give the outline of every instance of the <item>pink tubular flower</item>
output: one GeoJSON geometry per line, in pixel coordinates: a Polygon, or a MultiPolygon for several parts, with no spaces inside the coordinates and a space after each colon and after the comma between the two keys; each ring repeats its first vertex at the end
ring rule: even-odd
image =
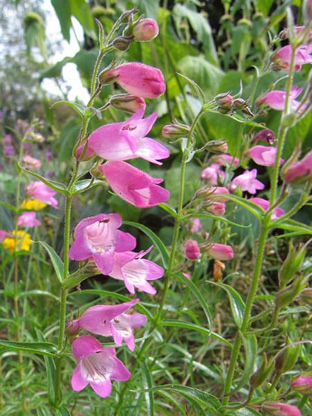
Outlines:
{"type": "Polygon", "coordinates": [[[151,246],[148,250],[137,253],[129,251],[122,253],[115,253],[114,266],[112,270],[109,274],[109,276],[115,279],[124,281],[126,287],[131,294],[135,293],[134,288],[137,288],[145,292],[153,295],[157,292],[148,282],[148,280],[156,280],[162,277],[164,273],[164,269],[153,262],[148,260],[143,259],[141,258],[153,248],[151,246]]]}
{"type": "Polygon", "coordinates": [[[135,26],[132,33],[135,41],[143,41],[143,42],[152,40],[158,35],[159,29],[157,23],[154,19],[148,18],[144,18],[146,19],[141,19],[135,26]]]}
{"type": "Polygon", "coordinates": [[[227,188],[223,187],[212,187],[211,189],[210,187],[211,194],[209,194],[209,199],[214,201],[217,202],[224,202],[228,201],[228,198],[225,196],[219,194],[229,194],[229,190],[227,188]]]}
{"type": "Polygon", "coordinates": [[[69,256],[71,260],[81,261],[93,257],[98,269],[104,274],[108,274],[112,271],[114,264],[114,253],[133,249],[136,244],[136,239],[130,234],[118,230],[122,223],[121,218],[119,214],[100,214],[95,216],[83,219],[76,227],[74,234],[75,239],[69,251],[69,256]]]}
{"type": "MultiPolygon", "coordinates": [[[[275,147],[258,145],[249,149],[248,153],[249,155],[253,160],[256,164],[264,166],[273,166],[275,162],[277,150],[277,148],[275,147]]],[[[285,160],[281,159],[280,158],[280,166],[284,161],[285,160]]]]}
{"type": "Polygon", "coordinates": [[[195,240],[190,240],[186,241],[184,248],[186,258],[190,260],[197,260],[200,256],[200,249],[197,241],[195,240]]]}
{"type": "MultiPolygon", "coordinates": [[[[88,142],[88,150],[87,154],[90,158],[90,151],[104,159],[114,161],[121,161],[140,157],[153,163],[161,165],[158,159],[168,158],[170,154],[169,150],[164,146],[156,141],[145,136],[151,129],[157,118],[157,112],[143,119],[144,110],[139,110],[125,122],[112,123],[102,126],[94,131],[90,136],[88,142]]],[[[83,150],[84,145],[81,146],[83,150]]]]}
{"type": "Polygon", "coordinates": [[[112,390],[111,379],[119,381],[126,381],[130,379],[131,374],[121,361],[116,356],[116,352],[114,348],[104,348],[94,337],[87,335],[74,339],[72,346],[73,354],[77,360],[78,364],[74,371],[71,381],[71,384],[74,391],[81,391],[89,384],[98,396],[105,398],[110,395],[112,390]]]}
{"type": "Polygon", "coordinates": [[[262,409],[269,414],[275,416],[302,416],[300,411],[297,407],[283,403],[277,403],[267,402],[262,405],[262,409]]]}
{"type": "Polygon", "coordinates": [[[233,164],[234,168],[238,166],[240,161],[239,159],[230,155],[226,154],[221,154],[219,155],[213,156],[212,161],[222,166],[228,166],[232,164],[233,164]]]}
{"type": "Polygon", "coordinates": [[[24,166],[28,169],[37,169],[41,167],[41,161],[28,155],[25,155],[23,158],[23,162],[24,166]]]}
{"type": "Polygon", "coordinates": [[[299,183],[304,181],[312,176],[312,151],[310,151],[301,161],[297,161],[293,163],[288,167],[284,173],[284,178],[286,182],[291,183],[299,183]]]}
{"type": "Polygon", "coordinates": [[[20,227],[24,227],[31,228],[38,226],[42,225],[41,224],[40,220],[36,219],[36,212],[28,211],[30,212],[24,212],[23,214],[19,216],[17,225],[20,227]]]}
{"type": "Polygon", "coordinates": [[[158,185],[160,183],[164,181],[159,178],[155,178],[125,162],[119,161],[110,161],[99,167],[99,171],[105,175],[107,181],[116,194],[123,199],[133,205],[141,208],[145,208],[157,205],[168,200],[170,196],[170,194],[168,190],[158,185]]]}
{"type": "Polygon", "coordinates": [[[307,394],[311,394],[312,392],[312,375],[300,375],[296,377],[291,381],[291,388],[295,391],[305,395],[307,394]]]}
{"type": "Polygon", "coordinates": [[[105,75],[108,77],[113,77],[115,82],[116,82],[127,92],[134,95],[145,98],[155,98],[163,94],[166,88],[165,82],[161,71],[154,67],[142,63],[130,62],[118,66],[110,71],[105,75]]]}
{"type": "MultiPolygon", "coordinates": [[[[291,61],[292,51],[292,45],[287,45],[283,47],[277,52],[273,55],[271,59],[276,66],[287,71],[289,70],[291,61]]],[[[295,60],[294,71],[301,71],[302,65],[308,63],[312,63],[312,57],[311,55],[312,51],[311,46],[307,44],[303,44],[297,48],[295,56],[295,60]]]]}
{"type": "Polygon", "coordinates": [[[223,216],[226,210],[226,204],[222,202],[216,202],[218,201],[213,202],[207,201],[209,202],[207,206],[205,206],[205,209],[213,214],[217,216],[223,216]]]}
{"type": "Polygon", "coordinates": [[[53,197],[56,193],[56,191],[55,191],[40,181],[35,181],[30,183],[29,183],[26,188],[26,194],[30,197],[46,204],[50,205],[54,208],[58,208],[58,201],[53,197]]]}
{"type": "Polygon", "coordinates": [[[263,183],[262,183],[256,179],[257,173],[257,169],[250,170],[252,171],[247,170],[242,174],[238,176],[232,181],[231,186],[232,189],[236,189],[238,186],[242,191],[246,191],[251,194],[255,194],[257,190],[261,190],[265,187],[263,183]]]}
{"type": "MultiPolygon", "coordinates": [[[[275,90],[265,94],[256,101],[256,105],[261,106],[259,105],[266,104],[272,108],[276,110],[283,110],[285,106],[286,96],[286,91],[279,90],[275,90]]],[[[303,89],[295,86],[291,89],[290,98],[290,105],[292,110],[294,111],[300,106],[300,102],[295,99],[301,94],[303,89]]],[[[305,108],[302,106],[302,110],[305,108]]]]}
{"type": "Polygon", "coordinates": [[[139,302],[139,299],[133,299],[131,301],[117,305],[98,305],[88,308],[79,319],[71,321],[66,325],[70,333],[75,332],[80,329],[84,329],[94,334],[105,336],[112,336],[116,345],[121,347],[123,338],[131,351],[134,351],[135,347],[135,341],[132,328],[140,327],[146,323],[147,319],[145,315],[139,313],[125,314],[129,309],[139,302]]]}
{"type": "Polygon", "coordinates": [[[208,183],[210,185],[217,185],[218,181],[218,177],[224,178],[226,173],[221,170],[220,169],[220,165],[217,163],[212,163],[211,165],[204,169],[201,173],[201,179],[208,183]]]}
{"type": "MultiPolygon", "coordinates": [[[[191,233],[195,233],[200,231],[203,227],[202,226],[199,218],[189,218],[191,225],[191,233]]],[[[188,224],[187,225],[188,227],[188,224]]]]}
{"type": "Polygon", "coordinates": [[[231,246],[217,243],[214,243],[210,244],[207,250],[207,253],[212,257],[217,260],[219,260],[223,261],[232,259],[234,257],[234,253],[232,248],[231,246]]]}
{"type": "MultiPolygon", "coordinates": [[[[256,197],[254,198],[249,199],[249,201],[254,203],[259,206],[265,211],[267,211],[269,208],[270,203],[269,201],[262,198],[256,197]]],[[[274,220],[282,216],[285,212],[282,208],[278,207],[275,207],[271,216],[271,219],[274,220]]]]}

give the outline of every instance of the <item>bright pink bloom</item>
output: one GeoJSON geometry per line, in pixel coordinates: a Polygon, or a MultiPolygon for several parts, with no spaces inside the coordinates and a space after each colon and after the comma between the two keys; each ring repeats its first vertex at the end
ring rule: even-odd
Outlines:
{"type": "Polygon", "coordinates": [[[145,98],[155,98],[163,94],[166,88],[165,82],[161,71],[154,67],[136,62],[129,62],[118,66],[108,72],[107,76],[115,77],[114,81],[118,83],[124,90],[131,94],[145,98]]]}
{"type": "Polygon", "coordinates": [[[200,249],[197,241],[195,240],[189,240],[187,241],[186,242],[184,248],[185,255],[187,259],[192,260],[197,260],[200,256],[200,249]]]}
{"type": "Polygon", "coordinates": [[[148,280],[156,280],[162,277],[164,273],[164,269],[153,262],[148,260],[142,259],[142,257],[150,251],[152,247],[150,249],[137,253],[129,251],[122,253],[115,253],[114,266],[112,270],[109,274],[109,276],[115,279],[124,281],[126,287],[131,294],[135,293],[134,288],[137,288],[145,292],[153,295],[157,292],[148,282],[148,280]]]}
{"type": "Polygon", "coordinates": [[[131,351],[134,351],[135,345],[135,341],[132,328],[140,327],[146,323],[147,319],[145,315],[139,313],[125,314],[129,309],[139,302],[139,299],[133,299],[131,301],[117,305],[97,305],[89,308],[84,312],[80,318],[69,322],[67,326],[70,332],[75,332],[80,329],[84,329],[94,334],[105,336],[112,336],[116,345],[121,347],[123,338],[131,351]]]}
{"type": "Polygon", "coordinates": [[[58,208],[58,202],[54,197],[55,194],[56,196],[56,191],[55,191],[40,181],[35,181],[30,183],[29,183],[26,188],[26,193],[28,196],[40,201],[46,204],[50,205],[54,208],[58,208]]]}
{"type": "Polygon", "coordinates": [[[221,155],[217,155],[213,156],[212,161],[217,163],[222,166],[228,166],[232,164],[233,164],[234,167],[237,167],[239,164],[239,158],[237,158],[227,154],[219,154],[221,155]]]}
{"type": "Polygon", "coordinates": [[[183,274],[188,280],[192,280],[192,278],[190,274],[188,273],[183,273],[183,274]]]}
{"type": "MultiPolygon", "coordinates": [[[[291,61],[292,51],[292,45],[286,45],[280,49],[277,53],[273,55],[272,60],[276,66],[287,71],[289,70],[291,61]]],[[[305,44],[298,47],[296,51],[295,60],[294,71],[301,71],[302,65],[308,63],[312,63],[312,50],[310,45],[305,44]]]]}
{"type": "Polygon", "coordinates": [[[216,202],[218,201],[213,202],[207,201],[209,202],[207,206],[205,206],[205,209],[210,212],[217,216],[223,216],[226,210],[226,204],[222,202],[216,202]]]}
{"type": "Polygon", "coordinates": [[[71,381],[71,384],[74,391],[82,391],[89,383],[95,393],[104,398],[110,395],[112,390],[111,379],[119,381],[126,381],[130,379],[131,374],[121,361],[116,356],[116,352],[114,348],[103,348],[96,338],[88,335],[84,335],[74,340],[72,346],[73,354],[77,360],[78,364],[74,371],[71,381]]]}
{"type": "Polygon", "coordinates": [[[132,33],[135,41],[150,41],[154,39],[158,34],[159,30],[157,22],[153,19],[149,18],[144,18],[146,19],[141,19],[135,26],[132,33]]]}
{"type": "Polygon", "coordinates": [[[253,137],[252,141],[255,142],[259,141],[260,140],[265,141],[270,145],[272,145],[276,139],[273,131],[269,129],[262,129],[253,137]]]}
{"type": "Polygon", "coordinates": [[[41,161],[28,155],[25,155],[23,158],[23,162],[24,166],[28,169],[37,169],[41,167],[41,161]]]}
{"type": "MultiPolygon", "coordinates": [[[[265,94],[256,101],[256,105],[261,106],[259,105],[266,104],[272,108],[276,110],[284,110],[286,98],[286,91],[279,90],[275,90],[265,94]]],[[[303,88],[298,88],[295,86],[291,89],[290,98],[290,108],[294,111],[300,106],[300,102],[295,99],[301,94],[303,88]]],[[[302,106],[302,110],[305,108],[302,106]]]]}
{"type": "MultiPolygon", "coordinates": [[[[275,147],[258,145],[249,149],[248,153],[249,155],[253,160],[256,164],[264,166],[273,166],[275,162],[277,150],[277,148],[275,147]]],[[[280,165],[285,162],[283,159],[280,159],[280,165]]]]}
{"type": "Polygon", "coordinates": [[[231,246],[217,243],[213,243],[208,247],[207,252],[208,254],[215,259],[223,261],[232,259],[234,256],[234,254],[233,250],[231,246]]]}
{"type": "Polygon", "coordinates": [[[269,414],[275,416],[302,416],[300,411],[297,407],[283,403],[275,403],[267,402],[269,403],[265,403],[262,405],[262,409],[269,414]]]}
{"type": "Polygon", "coordinates": [[[145,208],[157,205],[168,200],[170,196],[170,194],[168,190],[158,185],[163,182],[163,179],[152,177],[146,173],[127,163],[120,161],[110,161],[99,167],[100,172],[104,174],[108,183],[117,195],[131,204],[141,208],[145,208]]]}
{"type": "MultiPolygon", "coordinates": [[[[170,154],[169,150],[163,145],[152,139],[145,137],[151,129],[157,118],[157,112],[143,119],[144,110],[139,110],[126,121],[122,122],[108,124],[100,127],[91,134],[88,140],[88,148],[87,157],[90,158],[90,153],[94,153],[104,159],[114,161],[121,161],[140,157],[153,163],[161,165],[158,159],[168,158],[170,154]]],[[[83,144],[80,149],[83,150],[83,144]]]]}
{"type": "Polygon", "coordinates": [[[252,171],[247,170],[242,174],[238,176],[232,181],[231,186],[232,189],[236,189],[238,187],[243,191],[247,191],[251,194],[255,194],[257,190],[261,190],[265,188],[264,184],[259,181],[256,179],[257,173],[257,169],[250,170],[252,171]]]}
{"type": "Polygon", "coordinates": [[[210,185],[217,185],[218,181],[219,176],[220,177],[224,178],[226,173],[221,170],[220,169],[220,165],[217,163],[212,163],[211,165],[204,169],[201,173],[201,179],[208,183],[210,185]]]}
{"type": "Polygon", "coordinates": [[[40,219],[39,221],[36,217],[36,212],[28,211],[30,212],[24,212],[23,214],[19,216],[17,225],[20,227],[25,227],[30,228],[38,226],[42,225],[41,224],[40,219]]]}
{"type": "Polygon", "coordinates": [[[284,178],[286,182],[291,183],[301,182],[308,178],[312,176],[312,151],[310,151],[301,161],[297,161],[291,164],[284,173],[284,178]]]}
{"type": "Polygon", "coordinates": [[[200,231],[203,227],[202,226],[199,218],[191,218],[189,219],[192,225],[191,228],[191,233],[195,233],[200,231]]]}
{"type": "Polygon", "coordinates": [[[114,253],[131,250],[136,246],[136,239],[130,234],[118,230],[122,223],[122,220],[119,214],[100,214],[95,216],[83,219],[76,227],[74,233],[74,241],[69,251],[69,255],[70,259],[78,261],[86,260],[93,257],[98,269],[104,274],[108,274],[112,271],[114,264],[114,253]]]}
{"type": "MultiPolygon", "coordinates": [[[[264,211],[267,211],[269,208],[270,203],[269,201],[262,198],[256,197],[248,200],[250,201],[261,207],[264,211]]],[[[274,220],[282,216],[285,212],[282,208],[278,207],[275,207],[271,216],[271,219],[274,220]]]]}
{"type": "Polygon", "coordinates": [[[11,234],[10,233],[6,231],[2,230],[0,230],[0,243],[7,237],[11,234]]]}
{"type": "Polygon", "coordinates": [[[311,394],[312,392],[312,376],[310,375],[311,376],[305,375],[307,376],[301,375],[300,375],[296,377],[291,381],[291,388],[296,391],[300,393],[305,395],[307,394],[311,394]]]}

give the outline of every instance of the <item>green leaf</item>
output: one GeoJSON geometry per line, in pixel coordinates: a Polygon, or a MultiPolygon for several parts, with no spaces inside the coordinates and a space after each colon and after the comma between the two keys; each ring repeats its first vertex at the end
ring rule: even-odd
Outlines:
{"type": "Polygon", "coordinates": [[[123,221],[123,224],[129,225],[134,227],[140,230],[146,234],[149,237],[153,244],[159,251],[160,255],[161,255],[164,268],[166,269],[168,268],[169,256],[166,246],[165,246],[160,238],[152,231],[147,227],[141,224],[135,222],[127,221],[123,221]]]}
{"type": "Polygon", "coordinates": [[[8,203],[7,203],[0,201],[0,206],[2,206],[16,213],[20,211],[17,209],[16,208],[16,207],[8,203]]]}
{"type": "Polygon", "coordinates": [[[84,179],[86,180],[81,180],[76,183],[71,193],[73,195],[79,194],[87,190],[99,185],[105,185],[107,184],[103,181],[98,179],[93,180],[92,182],[92,184],[90,179],[84,179]],[[91,187],[90,185],[91,182],[91,187]]]}
{"type": "Polygon", "coordinates": [[[38,179],[49,187],[56,191],[65,195],[68,195],[68,191],[67,190],[63,184],[46,178],[28,169],[23,168],[22,166],[18,165],[21,170],[26,174],[28,174],[38,179]]]}
{"type": "Polygon", "coordinates": [[[59,21],[62,33],[64,38],[68,41],[70,41],[71,16],[71,10],[70,1],[68,0],[51,0],[52,6],[53,6],[59,21]]]}
{"type": "Polygon", "coordinates": [[[208,329],[198,325],[192,323],[175,320],[165,320],[161,322],[160,321],[160,326],[169,327],[175,327],[188,329],[192,330],[197,331],[205,335],[210,336],[225,344],[229,347],[232,348],[232,344],[218,334],[208,329]]]}
{"type": "Polygon", "coordinates": [[[88,36],[89,36],[94,39],[96,39],[96,35],[94,23],[92,15],[89,6],[85,0],[69,0],[70,2],[71,11],[72,15],[74,15],[83,27],[88,36]]]}
{"type": "Polygon", "coordinates": [[[58,154],[58,159],[60,162],[69,161],[72,157],[73,148],[77,141],[79,134],[81,121],[76,118],[75,119],[71,119],[66,122],[62,128],[61,132],[54,147],[54,151],[58,154]]]}
{"type": "Polygon", "coordinates": [[[264,213],[264,211],[257,205],[243,198],[233,194],[226,194],[227,198],[235,202],[241,206],[246,209],[250,212],[257,218],[260,220],[261,220],[264,213]]]}
{"type": "Polygon", "coordinates": [[[229,220],[226,218],[220,216],[216,216],[211,214],[202,213],[204,214],[198,213],[199,214],[195,213],[196,214],[191,214],[185,217],[194,218],[209,218],[214,220],[223,222],[237,227],[244,228],[248,229],[249,228],[253,225],[252,224],[246,225],[239,224],[229,220]]]}
{"type": "Polygon", "coordinates": [[[275,0],[255,0],[255,4],[258,12],[259,11],[261,12],[266,16],[268,16],[270,10],[274,1],[275,0]]]}
{"type": "Polygon", "coordinates": [[[167,212],[175,218],[177,217],[177,213],[175,209],[171,206],[168,204],[164,203],[160,203],[158,206],[167,212]]]}
{"type": "Polygon", "coordinates": [[[203,91],[197,83],[191,79],[184,75],[179,73],[176,74],[178,75],[183,78],[183,79],[187,81],[187,83],[191,85],[198,96],[203,104],[205,103],[206,99],[205,95],[203,91]]]}
{"type": "Polygon", "coordinates": [[[150,1],[142,0],[136,0],[135,3],[140,13],[144,13],[145,18],[152,18],[156,20],[158,19],[159,4],[159,0],[148,0],[150,1]]]}
{"type": "Polygon", "coordinates": [[[50,297],[58,301],[59,301],[59,298],[55,295],[47,291],[37,290],[28,290],[30,291],[26,291],[19,294],[19,298],[36,295],[37,296],[45,296],[50,297]]]}
{"type": "Polygon", "coordinates": [[[209,328],[209,331],[212,326],[212,323],[211,316],[209,311],[208,306],[201,292],[197,287],[194,282],[188,279],[181,273],[175,273],[174,276],[188,287],[192,292],[199,302],[206,316],[209,328]]]}
{"type": "Polygon", "coordinates": [[[0,346],[7,351],[21,351],[28,352],[41,355],[54,357],[57,351],[57,346],[51,343],[41,342],[19,342],[3,340],[0,339],[0,346]]]}
{"type": "Polygon", "coordinates": [[[83,118],[84,114],[85,107],[79,104],[74,103],[69,101],[63,100],[62,101],[58,101],[52,104],[51,107],[52,108],[56,106],[57,105],[62,104],[67,105],[76,111],[79,116],[83,118]]]}
{"type": "Polygon", "coordinates": [[[51,66],[41,72],[39,80],[40,82],[45,78],[54,78],[61,77],[62,73],[62,70],[65,65],[70,62],[73,62],[73,58],[69,57],[65,57],[65,58],[51,66]]]}
{"type": "Polygon", "coordinates": [[[244,335],[240,332],[240,336],[243,342],[244,350],[245,354],[244,355],[245,361],[244,368],[244,372],[242,377],[235,389],[231,392],[233,393],[238,391],[246,384],[250,382],[250,378],[254,371],[255,366],[257,357],[257,339],[255,335],[244,335]]]}
{"type": "Polygon", "coordinates": [[[58,279],[61,284],[63,283],[64,269],[64,265],[62,261],[58,255],[55,251],[50,245],[45,242],[41,241],[37,241],[43,246],[47,252],[50,258],[58,279]]]}
{"type": "Polygon", "coordinates": [[[290,219],[285,219],[287,220],[283,220],[280,224],[279,220],[273,221],[271,224],[272,228],[278,228],[290,231],[294,231],[294,232],[302,234],[311,235],[312,233],[312,227],[310,227],[297,221],[290,219]]]}
{"type": "Polygon", "coordinates": [[[152,375],[148,367],[148,366],[144,360],[140,361],[140,365],[142,372],[144,380],[143,385],[144,383],[144,388],[148,390],[145,393],[146,406],[147,412],[146,410],[146,415],[150,416],[154,416],[154,394],[152,389],[153,385],[153,380],[152,375]]]}
{"type": "MultiPolygon", "coordinates": [[[[48,392],[48,396],[50,404],[53,405],[55,404],[55,386],[56,380],[55,363],[52,357],[46,356],[44,356],[44,359],[46,368],[47,376],[48,392]]],[[[36,331],[37,335],[40,340],[44,342],[46,340],[45,339],[41,331],[37,330],[36,331]]]]}
{"type": "Polygon", "coordinates": [[[225,290],[226,291],[230,301],[230,304],[232,312],[233,318],[238,328],[241,328],[243,322],[245,310],[245,305],[241,297],[237,291],[235,289],[228,285],[223,283],[218,283],[209,281],[209,283],[217,286],[225,290]]]}

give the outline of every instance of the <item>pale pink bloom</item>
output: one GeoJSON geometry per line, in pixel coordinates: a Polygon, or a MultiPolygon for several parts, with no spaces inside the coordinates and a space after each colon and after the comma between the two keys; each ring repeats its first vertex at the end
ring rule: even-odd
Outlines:
{"type": "Polygon", "coordinates": [[[7,237],[11,234],[10,233],[6,231],[2,230],[0,230],[0,243],[7,237]]]}
{"type": "MultiPolygon", "coordinates": [[[[168,158],[170,154],[169,150],[163,145],[152,139],[145,137],[151,129],[157,118],[157,113],[154,113],[143,119],[144,110],[139,110],[126,121],[122,122],[108,124],[100,127],[91,134],[88,140],[88,148],[87,157],[90,158],[90,153],[94,153],[104,159],[112,161],[121,161],[140,157],[153,163],[161,165],[158,159],[168,158]]],[[[84,146],[82,145],[82,151],[84,146]]]]}
{"type": "Polygon", "coordinates": [[[112,336],[116,345],[121,346],[124,339],[130,351],[134,351],[135,347],[135,341],[132,328],[136,328],[145,324],[147,320],[145,315],[138,313],[126,314],[125,312],[138,303],[140,299],[133,299],[131,301],[117,305],[97,305],[89,308],[84,312],[80,318],[69,322],[67,326],[70,333],[74,333],[80,329],[84,329],[96,335],[108,336],[112,336]]]}
{"type": "Polygon", "coordinates": [[[296,377],[291,381],[291,388],[296,391],[304,395],[312,393],[312,375],[300,375],[296,377]]]}
{"type": "Polygon", "coordinates": [[[146,19],[141,19],[134,27],[132,35],[134,36],[134,40],[137,41],[150,41],[154,39],[158,34],[159,30],[157,22],[153,19],[149,18],[144,18],[146,19]]]}
{"type": "Polygon", "coordinates": [[[74,340],[72,346],[73,354],[77,360],[78,364],[74,371],[71,381],[71,386],[74,391],[81,391],[89,384],[98,396],[105,398],[110,395],[112,390],[111,379],[119,381],[126,381],[130,379],[131,374],[125,366],[116,356],[116,352],[114,348],[103,348],[96,338],[88,335],[84,335],[74,340]]]}
{"type": "Polygon", "coordinates": [[[188,273],[184,273],[186,272],[182,273],[188,280],[192,280],[192,278],[190,274],[188,273]]]}
{"type": "Polygon", "coordinates": [[[202,226],[199,218],[191,218],[189,219],[191,223],[191,233],[195,233],[200,231],[202,228],[202,226]]]}
{"type": "Polygon", "coordinates": [[[197,260],[200,256],[200,249],[197,241],[195,240],[187,240],[184,246],[184,250],[186,258],[190,260],[197,260]]]}
{"type": "Polygon", "coordinates": [[[217,185],[219,177],[224,178],[226,173],[221,170],[220,169],[220,165],[217,163],[212,163],[211,165],[204,169],[201,173],[201,179],[208,183],[210,185],[217,185]]]}
{"type": "Polygon", "coordinates": [[[122,220],[119,214],[100,214],[95,216],[83,219],[76,227],[74,233],[74,241],[69,251],[69,255],[70,259],[78,261],[86,260],[93,257],[97,267],[104,274],[108,274],[112,271],[114,264],[114,253],[131,250],[136,246],[136,240],[131,234],[123,232],[117,229],[122,225],[122,220]]]}
{"type": "Polygon", "coordinates": [[[221,194],[229,194],[229,190],[227,188],[223,187],[211,187],[209,191],[211,192],[208,197],[209,197],[209,199],[214,201],[217,202],[227,202],[228,200],[228,198],[224,195],[221,194]]]}
{"type": "Polygon", "coordinates": [[[37,169],[41,167],[41,161],[28,155],[25,155],[23,158],[23,162],[24,166],[28,169],[37,169]]]}
{"type": "MultiPolygon", "coordinates": [[[[279,90],[275,90],[261,96],[256,102],[256,105],[261,106],[259,105],[265,104],[272,108],[276,110],[284,110],[286,98],[286,91],[279,90]]],[[[294,111],[300,106],[300,102],[295,99],[301,94],[303,89],[295,86],[291,89],[290,98],[290,108],[294,111]]],[[[302,106],[302,110],[305,108],[302,106]]]]}
{"type": "Polygon", "coordinates": [[[219,154],[221,155],[217,155],[213,156],[211,160],[216,163],[217,163],[222,166],[230,166],[232,163],[234,167],[238,166],[240,161],[239,158],[237,158],[227,154],[219,154]]]}
{"type": "Polygon", "coordinates": [[[58,208],[58,201],[53,197],[55,196],[57,192],[52,189],[42,182],[40,181],[36,181],[29,183],[26,188],[26,194],[30,197],[46,204],[50,205],[54,208],[58,208]]]}
{"type": "Polygon", "coordinates": [[[162,73],[159,69],[142,63],[134,62],[129,62],[118,66],[107,73],[107,76],[114,77],[114,81],[118,83],[124,90],[131,94],[145,98],[155,98],[161,95],[165,92],[166,86],[162,73]]]}
{"type": "Polygon", "coordinates": [[[24,227],[31,228],[42,225],[41,224],[41,222],[36,217],[36,212],[28,211],[30,212],[25,212],[21,215],[19,216],[17,224],[20,227],[24,227]]]}
{"type": "Polygon", "coordinates": [[[234,257],[234,253],[232,248],[231,246],[218,243],[213,243],[208,247],[207,252],[208,254],[215,259],[223,261],[232,259],[234,257]]]}
{"type": "Polygon", "coordinates": [[[262,405],[262,409],[270,415],[277,416],[302,416],[300,411],[297,407],[283,403],[277,403],[267,402],[262,405]]]}
{"type": "Polygon", "coordinates": [[[310,151],[301,161],[297,161],[291,164],[284,173],[284,178],[286,182],[291,183],[301,182],[308,178],[312,176],[312,151],[310,151]]]}
{"type": "Polygon", "coordinates": [[[99,171],[105,175],[107,181],[115,193],[120,197],[131,204],[141,208],[145,208],[157,205],[168,200],[170,196],[170,194],[168,190],[158,185],[164,181],[160,178],[154,178],[146,173],[131,165],[122,161],[110,161],[99,167],[99,171]]]}
{"type": "Polygon", "coordinates": [[[205,205],[205,209],[210,212],[217,216],[221,216],[225,214],[226,208],[226,204],[222,202],[212,202],[208,201],[209,203],[206,207],[205,205]]]}
{"type": "Polygon", "coordinates": [[[147,282],[150,280],[156,280],[162,277],[164,273],[164,269],[155,263],[151,261],[141,258],[150,251],[152,247],[148,250],[137,253],[129,251],[122,253],[115,253],[114,262],[114,266],[112,270],[109,274],[109,276],[115,279],[124,281],[126,287],[131,294],[135,294],[135,287],[145,292],[154,295],[157,291],[147,282]]]}
{"type": "MultiPolygon", "coordinates": [[[[270,203],[269,201],[262,198],[256,197],[254,198],[250,198],[249,201],[259,206],[265,211],[266,211],[269,209],[270,203]]],[[[274,220],[282,216],[285,212],[282,208],[278,207],[275,207],[271,216],[271,219],[274,220]]]]}
{"type": "Polygon", "coordinates": [[[232,189],[236,189],[238,186],[242,191],[246,191],[251,194],[255,194],[257,190],[261,190],[265,188],[265,185],[258,180],[256,179],[257,173],[257,169],[250,170],[252,171],[247,170],[242,174],[238,176],[232,181],[231,186],[232,189]]]}
{"type": "MultiPolygon", "coordinates": [[[[268,146],[257,145],[249,149],[248,153],[249,155],[253,160],[256,164],[264,166],[273,166],[275,163],[276,156],[277,152],[277,148],[276,147],[268,146]]],[[[280,158],[280,165],[285,162],[283,161],[285,160],[281,159],[280,158]]]]}
{"type": "MultiPolygon", "coordinates": [[[[283,47],[277,52],[273,55],[272,60],[276,66],[282,69],[289,70],[291,61],[292,51],[292,45],[287,45],[283,47]]],[[[308,63],[312,63],[312,50],[310,45],[304,44],[297,48],[295,56],[295,60],[294,71],[301,71],[302,65],[308,63]]]]}

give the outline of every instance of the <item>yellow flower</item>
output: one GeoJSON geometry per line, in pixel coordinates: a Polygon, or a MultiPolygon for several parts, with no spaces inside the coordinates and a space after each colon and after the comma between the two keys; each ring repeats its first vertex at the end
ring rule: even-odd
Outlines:
{"type": "Polygon", "coordinates": [[[30,199],[32,200],[24,200],[21,205],[20,208],[28,210],[37,211],[38,211],[45,207],[47,204],[35,199],[30,199]]]}
{"type": "Polygon", "coordinates": [[[12,231],[12,237],[6,237],[3,241],[2,243],[4,248],[8,250],[12,253],[15,251],[19,251],[23,250],[25,251],[29,251],[32,244],[33,243],[30,237],[30,234],[22,230],[17,230],[19,231],[12,231]]]}

